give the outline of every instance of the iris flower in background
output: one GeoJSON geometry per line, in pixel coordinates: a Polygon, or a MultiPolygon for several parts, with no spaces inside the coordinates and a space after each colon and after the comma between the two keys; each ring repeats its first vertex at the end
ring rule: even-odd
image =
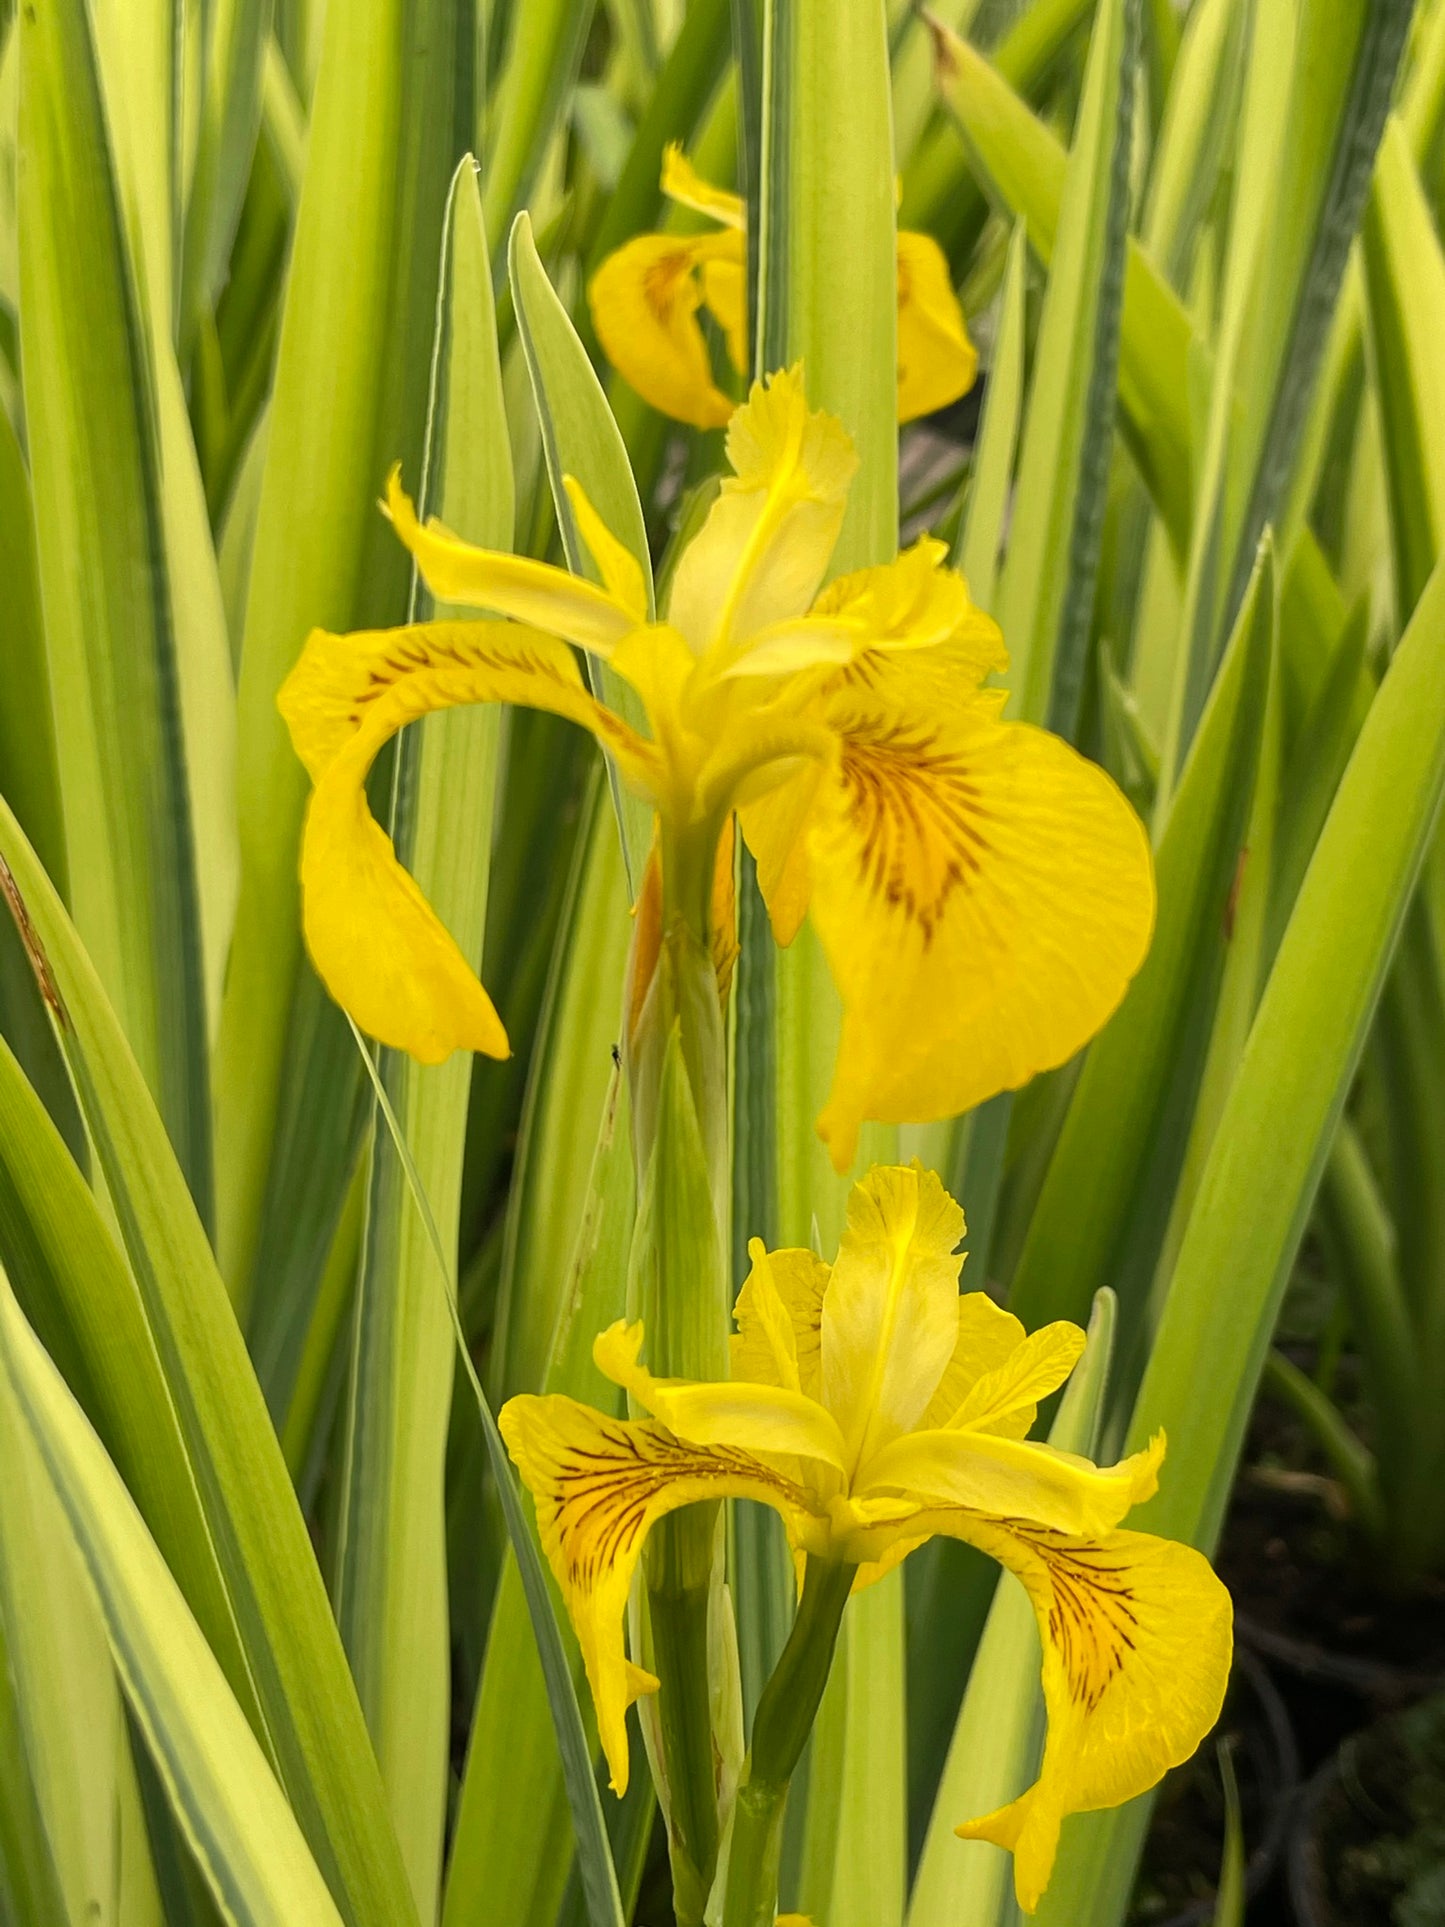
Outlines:
{"type": "MultiPolygon", "coordinates": [[[[702,429],[726,425],[736,405],[716,384],[699,310],[704,308],[719,325],[733,369],[743,376],[751,363],[746,311],[746,220],[743,200],[700,179],[675,144],[665,151],[661,185],[668,198],[718,223],[721,231],[690,236],[656,233],[638,236],[605,258],[589,283],[588,298],[597,337],[611,362],[645,401],[669,417],[702,429]]],[[[897,235],[898,313],[898,417],[902,423],[940,409],[972,388],[978,364],[940,247],[929,235],[905,231],[897,235]]]]}
{"type": "Polygon", "coordinates": [[[307,946],[332,995],[378,1040],[434,1062],[458,1047],[505,1056],[507,1037],[490,999],[369,812],[365,778],[382,745],[408,721],[461,703],[513,702],[555,712],[588,727],[656,813],[660,914],[690,917],[702,942],[713,943],[719,846],[738,816],[780,944],[811,916],[842,998],[844,1019],[832,1090],[818,1126],[840,1171],[849,1167],[861,1120],[920,1121],[954,1115],[1071,1057],[1112,1013],[1148,948],[1155,902],[1146,831],[1111,779],[1053,734],[1001,718],[1005,693],[983,685],[1007,661],[996,625],[973,605],[941,542],[925,537],[891,562],[823,583],[857,462],[839,422],[808,408],[797,369],[756,385],[728,429],[730,477],[675,568],[665,620],[649,621],[641,569],[571,480],[568,491],[601,586],[540,562],[472,547],[434,521],[421,525],[394,475],[388,496],[391,519],[437,598],[497,612],[502,619],[443,620],[345,636],[313,631],[279,701],[312,783],[301,861],[307,946]],[[651,734],[643,736],[588,692],[571,644],[601,656],[641,697],[651,734]]]}
{"type": "Polygon", "coordinates": [[[501,1412],[501,1430],[536,1507],[539,1532],[581,1644],[615,1791],[628,1784],[627,1704],[657,1682],[625,1658],[622,1626],[632,1575],[648,1532],[665,1514],[699,1500],[736,1497],[762,1502],[781,1514],[795,1553],[855,1566],[854,1591],[872,1582],[934,1534],[971,1542],[1017,1575],[1029,1593],[1041,1632],[1048,1733],[1039,1779],[1014,1802],[957,1830],[1013,1850],[1019,1904],[1032,1912],[1050,1876],[1063,1816],[1132,1799],[1193,1752],[1218,1717],[1229,1672],[1233,1625],[1229,1595],[1200,1553],[1179,1543],[1118,1528],[1129,1509],[1155,1492],[1164,1439],[1109,1468],[1027,1439],[1039,1402],[1063,1384],[1084,1348],[1084,1332],[1060,1322],[1031,1334],[983,1293],[958,1294],[963,1214],[933,1174],[914,1167],[875,1167],[850,1195],[847,1227],[832,1268],[808,1251],[751,1249],[752,1271],[737,1301],[731,1382],[707,1385],[655,1378],[641,1365],[642,1325],[615,1324],[595,1341],[595,1363],[647,1417],[622,1421],[564,1396],[517,1396],[501,1412]]]}

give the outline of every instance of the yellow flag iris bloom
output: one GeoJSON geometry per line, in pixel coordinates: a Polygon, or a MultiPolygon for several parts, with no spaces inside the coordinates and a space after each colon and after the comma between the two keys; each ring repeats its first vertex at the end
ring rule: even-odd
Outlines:
{"type": "MultiPolygon", "coordinates": [[[[719,325],[733,368],[742,376],[750,362],[746,309],[745,207],[740,198],[703,182],[674,145],[665,152],[661,188],[671,199],[719,223],[719,231],[692,236],[655,233],[638,236],[605,258],[589,284],[588,297],[597,337],[611,362],[646,402],[673,419],[704,429],[725,425],[736,406],[716,384],[699,311],[705,308],[719,325]]],[[[943,407],[972,388],[978,364],[940,247],[926,234],[904,231],[897,235],[898,315],[898,418],[903,423],[943,407]]]]}
{"type": "Polygon", "coordinates": [[[506,619],[445,620],[343,636],[314,631],[279,697],[296,748],[313,780],[301,858],[306,941],[331,993],[373,1037],[432,1062],[460,1047],[501,1057],[508,1041],[492,1002],[368,811],[364,779],[381,746],[408,721],[455,704],[510,701],[565,715],[591,730],[657,814],[663,903],[686,902],[709,940],[717,848],[737,812],[781,944],[811,915],[843,1000],[844,1022],[834,1084],[819,1126],[840,1171],[851,1163],[860,1120],[915,1121],[953,1115],[1072,1056],[1111,1014],[1146,951],[1153,923],[1153,872],[1145,829],[1110,778],[1049,732],[1000,719],[1005,695],[982,684],[1007,662],[997,627],[974,606],[939,542],[926,537],[890,563],[823,583],[856,460],[836,420],[808,409],[797,370],[756,386],[728,430],[731,476],[675,569],[665,621],[649,621],[640,566],[570,481],[576,521],[596,563],[600,586],[543,563],[471,547],[434,521],[422,526],[393,475],[388,512],[434,594],[506,619]],[[587,690],[571,643],[600,655],[642,698],[651,735],[638,734],[587,690]]]}
{"type": "Polygon", "coordinates": [[[846,1230],[832,1268],[807,1251],[751,1249],[752,1271],[737,1301],[731,1382],[712,1385],[654,1378],[640,1363],[642,1326],[617,1323],[595,1341],[595,1363],[648,1417],[620,1421],[565,1396],[516,1397],[503,1409],[500,1428],[535,1503],[539,1532],[581,1644],[615,1790],[628,1783],[627,1704],[657,1682],[625,1659],[622,1624],[631,1580],[647,1531],[674,1508],[724,1496],[757,1500],[781,1514],[795,1552],[857,1565],[855,1588],[870,1583],[931,1536],[944,1533],[976,1545],[1019,1577],[1033,1604],[1042,1640],[1048,1733],[1039,1780],[1012,1803],[957,1830],[1013,1850],[1018,1902],[1032,1912],[1050,1876],[1063,1816],[1131,1799],[1192,1753],[1218,1718],[1233,1644],[1230,1596],[1197,1550],[1118,1527],[1129,1508],[1154,1493],[1164,1440],[1108,1468],[1026,1439],[1040,1402],[1065,1380],[1085,1346],[1080,1329],[1060,1322],[1031,1334],[983,1293],[958,1294],[963,1214],[934,1175],[916,1166],[873,1169],[851,1192],[846,1230]]]}

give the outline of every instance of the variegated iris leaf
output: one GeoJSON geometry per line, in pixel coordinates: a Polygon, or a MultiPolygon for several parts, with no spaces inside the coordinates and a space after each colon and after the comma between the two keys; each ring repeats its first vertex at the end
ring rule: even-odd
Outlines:
{"type": "MultiPolygon", "coordinates": [[[[702,180],[675,145],[665,151],[661,185],[668,198],[720,224],[718,231],[694,235],[650,233],[637,236],[606,257],[591,280],[587,294],[597,336],[611,362],[645,401],[669,417],[702,429],[726,425],[736,405],[717,385],[699,311],[710,314],[723,335],[729,361],[741,377],[750,364],[746,295],[746,218],[743,200],[702,180]]],[[[904,230],[897,235],[898,317],[898,418],[902,423],[936,411],[965,394],[973,385],[978,365],[942,250],[929,235],[904,230]]]]}
{"type": "Polygon", "coordinates": [[[1155,904],[1146,831],[1110,778],[1049,732],[1001,719],[1004,694],[983,684],[1007,663],[997,627],[975,607],[939,542],[925,537],[890,563],[824,582],[857,458],[839,422],[807,407],[800,369],[758,383],[728,429],[730,477],[674,572],[665,621],[649,621],[640,567],[573,483],[570,496],[602,586],[542,563],[470,547],[435,521],[422,524],[393,476],[388,512],[436,597],[496,614],[343,636],[314,631],[280,694],[281,707],[313,782],[301,860],[308,948],[330,991],[374,1037],[433,1062],[460,1047],[505,1056],[506,1034],[490,999],[369,814],[364,779],[382,744],[409,720],[461,703],[516,702],[567,716],[593,732],[656,815],[665,900],[711,908],[718,847],[737,813],[781,944],[811,915],[843,1000],[844,1021],[834,1083],[818,1126],[840,1171],[849,1167],[863,1118],[902,1122],[951,1116],[1072,1056],[1112,1013],[1147,950],[1155,904]],[[602,656],[642,699],[651,734],[639,734],[588,692],[570,644],[602,656]]]}
{"type": "Polygon", "coordinates": [[[617,1323],[595,1341],[594,1360],[645,1416],[621,1421],[563,1396],[513,1398],[501,1414],[502,1433],[535,1503],[540,1534],[581,1644],[615,1790],[628,1784],[627,1704],[658,1684],[625,1658],[623,1627],[629,1587],[648,1530],[676,1507],[723,1496],[755,1499],[781,1514],[795,1552],[856,1565],[855,1588],[871,1583],[932,1535],[947,1534],[978,1546],[1023,1581],[1039,1622],[1049,1729],[1039,1780],[1010,1805],[957,1829],[1013,1850],[1019,1904],[1031,1912],[1047,1884],[1064,1815],[1129,1800],[1194,1751],[1218,1716],[1230,1668],[1232,1616],[1229,1595],[1197,1550],[1119,1527],[1129,1509],[1155,1492],[1164,1439],[1108,1468],[1027,1439],[1039,1403],[1065,1381],[1085,1346],[1079,1328],[1059,1322],[1031,1334],[983,1293],[958,1294],[963,1214],[933,1174],[913,1167],[876,1167],[851,1192],[846,1230],[831,1268],[808,1251],[751,1249],[752,1271],[737,1301],[731,1382],[707,1385],[654,1378],[642,1364],[643,1327],[617,1323]]]}

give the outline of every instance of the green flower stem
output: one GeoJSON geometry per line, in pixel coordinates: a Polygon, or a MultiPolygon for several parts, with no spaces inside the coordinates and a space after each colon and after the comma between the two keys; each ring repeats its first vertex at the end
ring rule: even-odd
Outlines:
{"type": "MultiPolygon", "coordinates": [[[[628,1302],[647,1327],[647,1364],[658,1375],[696,1380],[724,1380],[728,1367],[728,1136],[726,1036],[712,952],[711,905],[716,833],[697,831],[682,838],[664,827],[660,848],[662,883],[659,924],[651,938],[641,912],[633,971],[649,970],[649,981],[632,985],[641,1002],[627,1043],[640,1202],[628,1302]]],[[[665,1771],[658,1791],[667,1819],[678,1927],[699,1927],[715,1873],[718,1847],[718,1748],[713,1729],[714,1699],[729,1688],[709,1675],[709,1613],[717,1554],[718,1506],[695,1506],[660,1522],[643,1555],[650,1648],[643,1658],[661,1681],[656,1710],[665,1771]]]]}
{"type": "Polygon", "coordinates": [[[701,1920],[716,1867],[718,1844],[717,1796],[708,1653],[708,1616],[719,1507],[716,1503],[689,1507],[659,1524],[643,1551],[651,1638],[651,1664],[660,1682],[657,1710],[668,1777],[668,1798],[665,1803],[676,1918],[680,1927],[695,1927],[701,1920]]]}
{"type": "Polygon", "coordinates": [[[856,1567],[808,1556],[803,1589],[792,1632],[758,1703],[748,1764],[737,1794],[724,1900],[723,1927],[773,1927],[777,1909],[779,1861],[789,1785],[821,1702],[856,1567]]]}

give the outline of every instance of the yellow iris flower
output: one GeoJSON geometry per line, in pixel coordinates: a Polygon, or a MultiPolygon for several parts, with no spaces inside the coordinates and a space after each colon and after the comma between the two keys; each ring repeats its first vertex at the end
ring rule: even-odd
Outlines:
{"type": "Polygon", "coordinates": [[[851,1163],[860,1120],[917,1121],[953,1115],[1072,1056],[1111,1014],[1147,950],[1155,902],[1147,834],[1111,778],[1049,732],[1000,719],[1004,693],[981,685],[1007,661],[996,625],[973,606],[941,543],[926,537],[888,564],[841,577],[820,593],[856,459],[841,425],[807,407],[798,370],[758,384],[729,427],[731,475],[675,570],[665,621],[649,621],[641,569],[572,481],[567,487],[602,586],[537,561],[472,548],[434,521],[422,526],[393,474],[388,512],[435,596],[507,618],[436,621],[349,635],[313,632],[278,701],[313,783],[300,858],[308,949],[331,993],[373,1037],[432,1062],[460,1047],[504,1057],[507,1037],[490,999],[369,812],[364,779],[381,746],[408,721],[457,703],[512,702],[562,714],[590,729],[657,814],[663,913],[680,904],[708,940],[718,848],[737,812],[780,944],[811,914],[843,1000],[844,1022],[834,1084],[819,1126],[840,1171],[851,1163]],[[652,734],[641,736],[586,689],[571,643],[600,655],[642,698],[652,734]]]}
{"type": "MultiPolygon", "coordinates": [[[[643,234],[607,256],[592,278],[587,293],[597,337],[611,362],[644,400],[667,416],[702,429],[725,425],[736,404],[717,387],[698,309],[710,312],[721,330],[731,364],[741,376],[750,364],[746,309],[746,232],[743,200],[702,181],[675,145],[663,156],[662,189],[669,198],[719,223],[721,231],[701,235],[643,234]]],[[[940,247],[926,234],[904,231],[897,235],[898,315],[898,419],[903,423],[947,405],[972,388],[978,364],[940,247]]]]}
{"type": "Polygon", "coordinates": [[[1117,1528],[1129,1508],[1154,1493],[1164,1439],[1109,1468],[1026,1439],[1040,1402],[1065,1380],[1085,1345],[1079,1328],[1059,1322],[1031,1334],[983,1293],[958,1295],[963,1214],[933,1174],[914,1167],[876,1167],[851,1192],[847,1226],[832,1268],[807,1251],[751,1249],[752,1271],[737,1300],[731,1383],[703,1384],[654,1378],[639,1362],[643,1328],[617,1323],[595,1341],[595,1363],[648,1417],[621,1421],[564,1396],[517,1396],[503,1409],[500,1428],[535,1503],[540,1536],[579,1638],[615,1790],[628,1783],[627,1704],[657,1682],[625,1659],[622,1624],[632,1576],[648,1530],[676,1507],[725,1496],[758,1500],[781,1514],[795,1552],[857,1565],[855,1589],[871,1582],[934,1534],[970,1541],[1017,1575],[1030,1594],[1041,1634],[1048,1733],[1039,1780],[1009,1805],[956,1830],[1013,1849],[1018,1902],[1032,1912],[1051,1873],[1063,1816],[1131,1799],[1192,1753],[1218,1718],[1233,1646],[1230,1597],[1201,1554],[1182,1544],[1117,1528]]]}

